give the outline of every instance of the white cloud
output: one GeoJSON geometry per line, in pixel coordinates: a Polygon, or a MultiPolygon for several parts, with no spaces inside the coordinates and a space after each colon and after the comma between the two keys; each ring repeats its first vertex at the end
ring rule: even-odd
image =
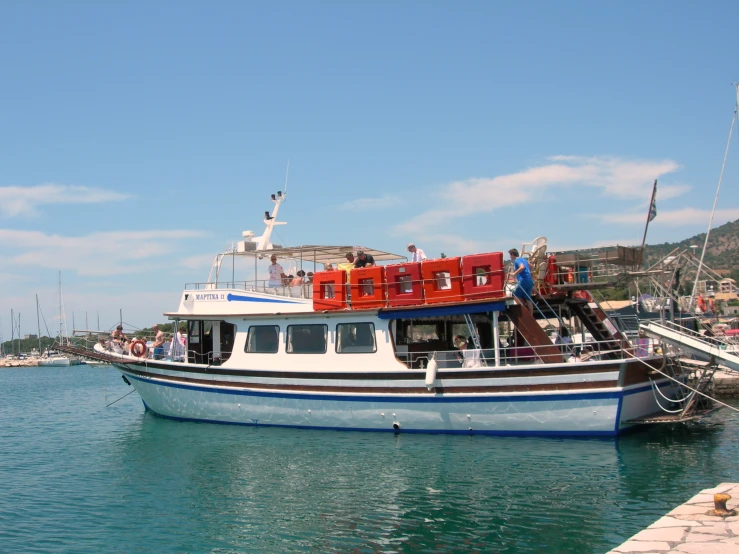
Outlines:
{"type": "Polygon", "coordinates": [[[379,198],[361,198],[343,203],[339,207],[340,210],[348,211],[355,210],[370,210],[390,207],[399,203],[400,199],[394,196],[386,195],[379,198]]]}
{"type": "Polygon", "coordinates": [[[36,207],[41,205],[64,204],[77,204],[98,203],[124,200],[129,196],[116,192],[80,186],[65,185],[50,183],[28,187],[16,186],[0,187],[0,215],[8,217],[37,215],[36,207]]]}
{"type": "Polygon", "coordinates": [[[212,266],[215,256],[216,255],[210,254],[202,254],[204,255],[199,255],[187,257],[183,258],[178,261],[178,266],[189,269],[199,269],[208,268],[212,266]]]}
{"type": "Polygon", "coordinates": [[[42,267],[60,270],[72,270],[81,275],[112,275],[150,270],[152,265],[171,263],[170,258],[177,249],[177,241],[205,236],[204,232],[188,230],[159,230],[103,232],[77,237],[66,237],[58,235],[49,235],[39,231],[25,231],[0,229],[0,243],[7,245],[4,255],[0,260],[4,267],[17,267],[21,266],[42,267]],[[17,250],[21,253],[13,254],[10,250],[17,250]]]}
{"type": "MultiPolygon", "coordinates": [[[[708,224],[711,214],[711,210],[704,210],[693,208],[685,208],[683,209],[670,211],[658,210],[657,217],[653,222],[653,224],[657,223],[670,226],[679,226],[697,224],[708,224]]],[[[626,224],[646,222],[646,211],[642,212],[621,214],[602,214],[597,217],[609,222],[626,224]]],[[[714,220],[714,225],[719,225],[739,218],[739,209],[719,209],[715,211],[714,220]]]]}
{"type": "MultiPolygon", "coordinates": [[[[511,174],[484,178],[473,178],[449,183],[437,189],[429,198],[430,209],[399,225],[396,230],[401,233],[424,237],[436,227],[450,220],[526,203],[551,201],[560,198],[565,187],[582,186],[600,189],[607,195],[622,199],[648,199],[654,178],[677,171],[680,167],[675,161],[624,160],[614,157],[555,156],[548,159],[550,163],[511,174]]],[[[686,192],[687,186],[662,186],[659,193],[661,198],[673,197],[686,192]]]]}

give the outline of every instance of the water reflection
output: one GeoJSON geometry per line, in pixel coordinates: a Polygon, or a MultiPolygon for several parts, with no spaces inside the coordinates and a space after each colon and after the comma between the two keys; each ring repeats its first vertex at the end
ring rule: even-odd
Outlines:
{"type": "Polygon", "coordinates": [[[1,383],[11,395],[0,409],[0,433],[6,447],[0,473],[0,516],[11,531],[0,531],[0,539],[11,548],[66,550],[277,552],[293,551],[360,552],[452,551],[543,552],[606,552],[698,491],[725,481],[739,481],[735,461],[739,451],[739,422],[732,412],[719,412],[709,423],[657,428],[615,440],[403,435],[262,428],[175,422],[145,414],[135,394],[105,410],[105,404],[131,390],[117,380],[103,380],[102,375],[72,368],[63,374],[45,374],[44,382],[16,376],[1,383]]]}

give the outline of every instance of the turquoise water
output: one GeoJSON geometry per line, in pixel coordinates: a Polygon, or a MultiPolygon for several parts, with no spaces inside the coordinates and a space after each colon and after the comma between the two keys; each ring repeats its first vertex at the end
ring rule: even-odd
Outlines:
{"type": "Polygon", "coordinates": [[[146,414],[136,392],[107,408],[107,404],[131,391],[112,368],[69,367],[0,370],[0,549],[6,552],[512,552],[606,552],[702,489],[727,481],[739,482],[739,416],[723,409],[707,423],[653,429],[616,440],[566,440],[309,431],[174,422],[146,414]]]}

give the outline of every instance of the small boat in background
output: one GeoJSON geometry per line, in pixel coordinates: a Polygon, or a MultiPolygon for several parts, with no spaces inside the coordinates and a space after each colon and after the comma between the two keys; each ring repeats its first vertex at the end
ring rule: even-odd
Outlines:
{"type": "Polygon", "coordinates": [[[53,367],[66,367],[75,365],[79,365],[82,363],[80,357],[67,355],[61,353],[57,351],[49,350],[37,362],[38,366],[53,367]]]}

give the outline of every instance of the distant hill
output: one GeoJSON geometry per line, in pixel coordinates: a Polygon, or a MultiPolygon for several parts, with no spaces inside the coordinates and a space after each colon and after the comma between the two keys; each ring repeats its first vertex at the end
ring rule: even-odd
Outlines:
{"type": "MultiPolygon", "coordinates": [[[[704,262],[708,267],[725,276],[729,276],[739,282],[739,220],[725,224],[711,230],[704,262]]],[[[700,255],[707,234],[702,233],[679,242],[658,244],[654,245],[646,244],[644,265],[649,266],[658,261],[676,248],[688,248],[692,245],[697,245],[696,256],[700,255]]]]}

